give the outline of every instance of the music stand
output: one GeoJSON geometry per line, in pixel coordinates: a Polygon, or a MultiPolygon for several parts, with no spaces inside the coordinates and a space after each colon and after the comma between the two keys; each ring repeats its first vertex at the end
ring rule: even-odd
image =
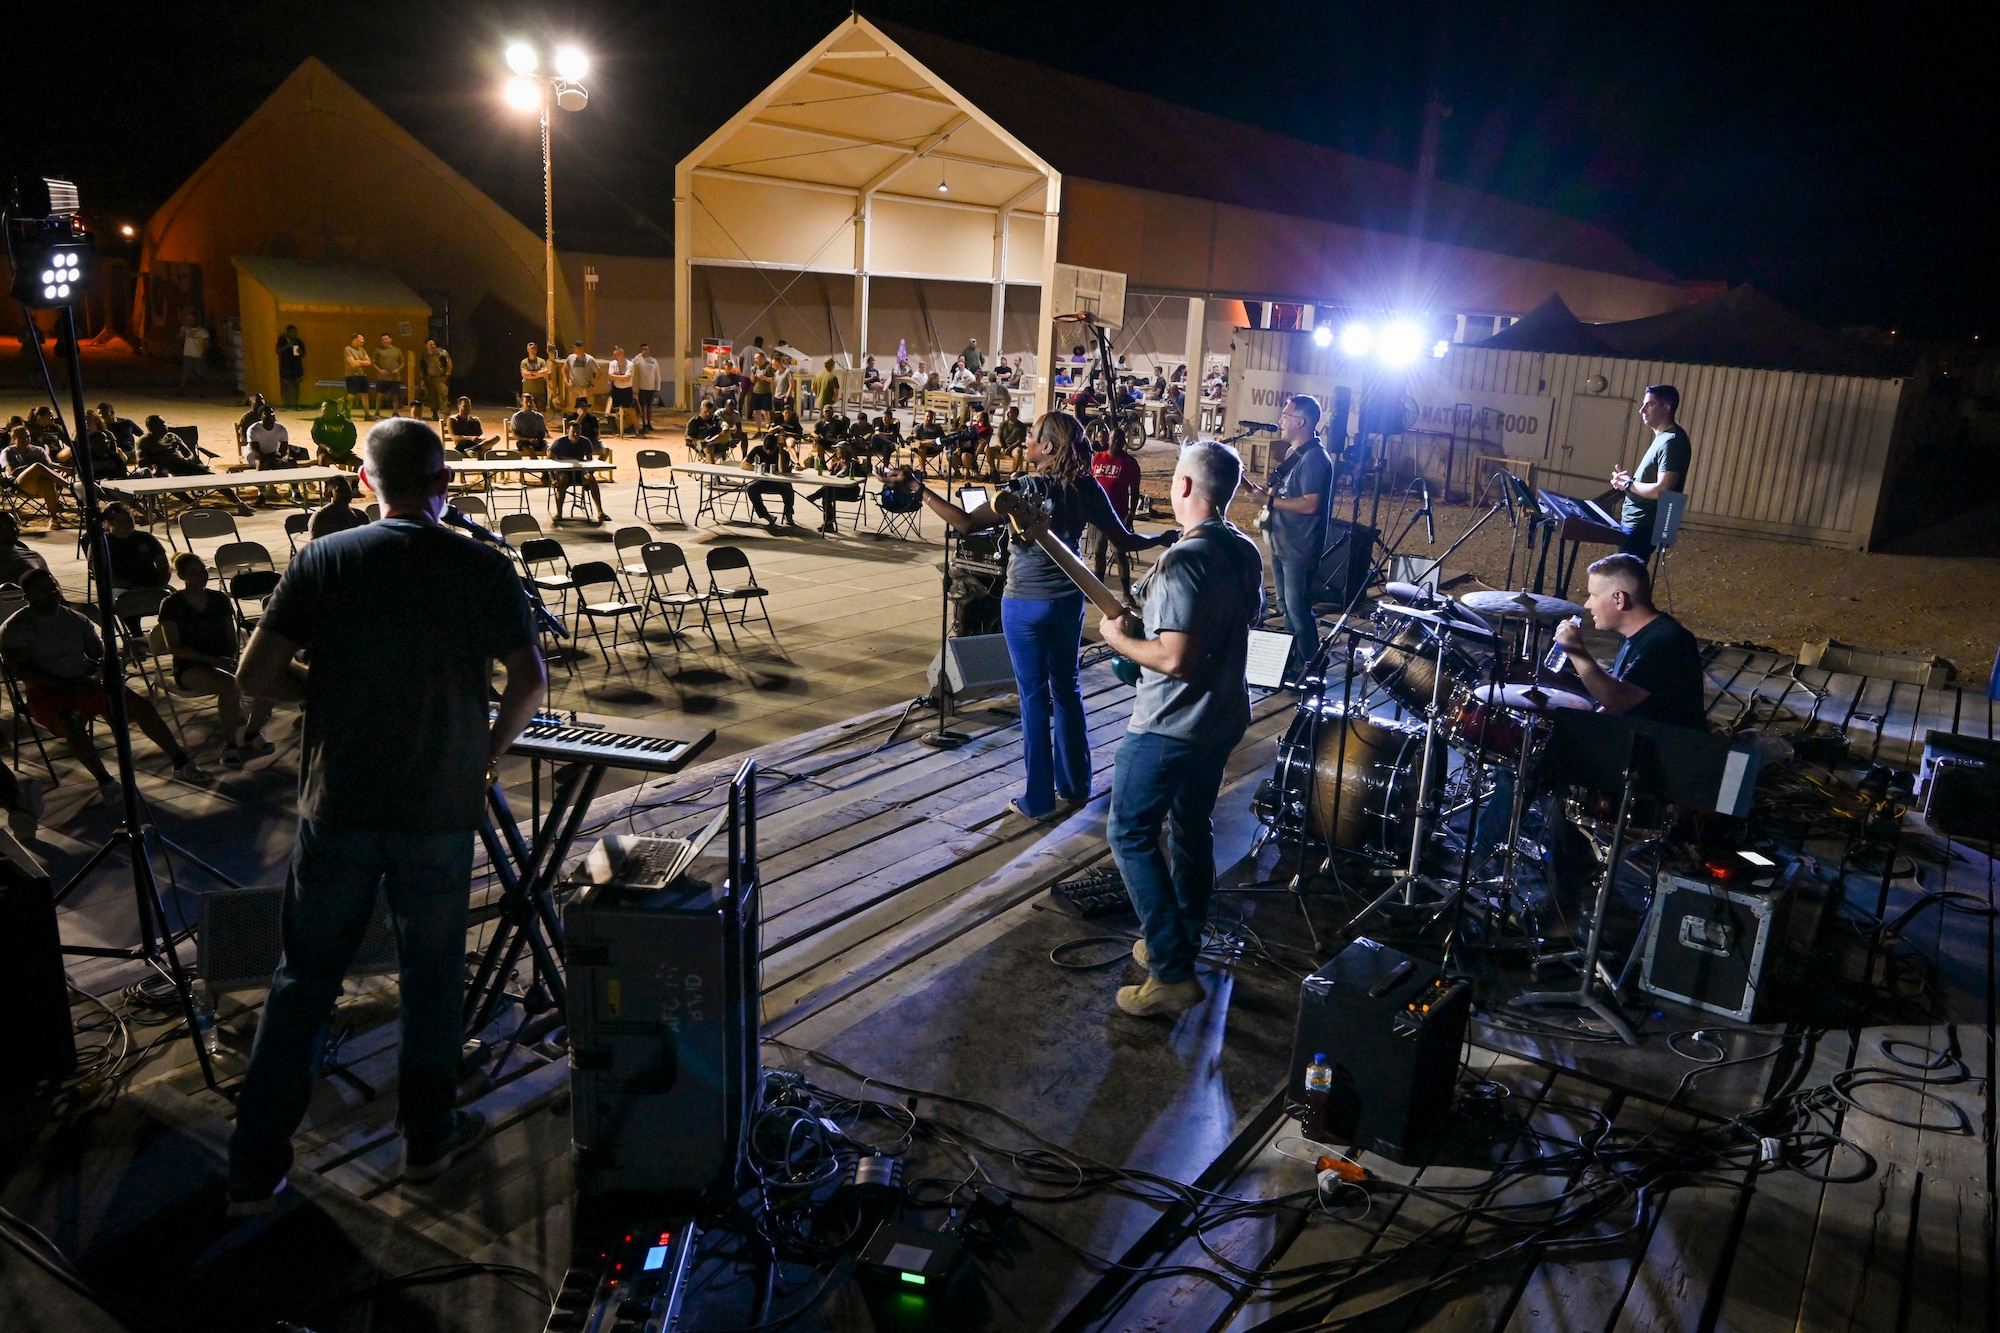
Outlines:
{"type": "Polygon", "coordinates": [[[1609,899],[1622,857],[1628,819],[1634,795],[1646,794],[1682,807],[1739,816],[1748,812],[1756,773],[1749,751],[1706,731],[1608,714],[1563,711],[1555,714],[1542,773],[1552,781],[1621,792],[1617,817],[1586,938],[1576,990],[1523,992],[1510,1002],[1516,1005],[1568,1004],[1587,1008],[1607,1023],[1626,1044],[1636,1046],[1639,1038],[1611,999],[1597,993],[1598,984],[1615,993],[1615,982],[1600,973],[1601,934],[1609,899]]]}

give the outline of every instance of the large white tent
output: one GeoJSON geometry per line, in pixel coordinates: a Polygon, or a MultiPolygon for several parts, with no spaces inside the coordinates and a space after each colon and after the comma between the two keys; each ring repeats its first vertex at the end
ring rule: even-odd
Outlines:
{"type": "MultiPolygon", "coordinates": [[[[851,364],[881,348],[870,336],[871,307],[884,280],[984,286],[989,351],[1007,343],[1007,306],[1033,291],[1036,364],[1050,364],[1057,262],[1126,274],[1130,294],[1177,299],[1181,351],[1197,366],[1215,321],[1261,323],[1237,303],[1424,313],[1445,337],[1474,319],[1523,315],[1554,292],[1588,320],[1629,319],[1677,308],[1698,295],[1600,228],[1152,98],[856,15],[840,24],[677,166],[674,336],[686,387],[694,380],[695,269],[752,270],[775,308],[814,274],[831,322],[836,301],[850,322],[837,334],[851,364]]],[[[1047,376],[1039,377],[1037,407],[1046,405],[1047,376]]]]}

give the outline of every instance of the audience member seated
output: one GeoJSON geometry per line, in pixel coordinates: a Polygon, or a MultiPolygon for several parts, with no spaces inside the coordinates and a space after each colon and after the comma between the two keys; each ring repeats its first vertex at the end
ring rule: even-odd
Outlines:
{"type": "Polygon", "coordinates": [[[308,541],[367,524],[369,520],[365,512],[353,507],[354,492],[352,483],[344,477],[330,482],[328,503],[314,513],[310,522],[308,541]]]}
{"type": "Polygon", "coordinates": [[[48,510],[52,524],[64,497],[73,497],[70,481],[43,444],[37,442],[29,425],[21,425],[11,431],[5,448],[0,450],[0,467],[12,488],[21,495],[42,505],[48,510]]]}
{"type": "Polygon", "coordinates": [[[0,511],[0,583],[21,586],[30,572],[38,570],[46,572],[48,568],[46,560],[22,541],[18,519],[12,512],[0,511]]]}
{"type": "Polygon", "coordinates": [[[228,597],[209,588],[207,566],[199,556],[185,551],[174,560],[174,571],[184,586],[163,600],[158,614],[176,686],[185,692],[216,695],[223,740],[221,763],[230,769],[242,768],[245,758],[269,755],[275,747],[260,733],[272,710],[269,701],[245,698],[236,678],[239,648],[236,612],[228,597]]]}
{"type": "Polygon", "coordinates": [[[840,443],[845,439],[849,425],[847,418],[836,408],[823,413],[813,429],[813,465],[817,468],[828,467],[832,461],[841,457],[840,443]]]}
{"type": "Polygon", "coordinates": [[[359,469],[360,461],[357,452],[357,428],[338,400],[329,399],[322,403],[320,414],[312,422],[311,437],[317,449],[317,461],[320,465],[359,469]]]}
{"type": "Polygon", "coordinates": [[[942,441],[946,433],[943,427],[938,421],[934,410],[926,410],[922,420],[915,427],[912,433],[912,449],[922,470],[928,471],[930,461],[944,449],[942,441]]]}
{"type": "MultiPolygon", "coordinates": [[[[138,462],[160,476],[195,476],[212,475],[211,469],[201,461],[200,452],[168,428],[163,417],[150,414],[145,420],[145,430],[137,442],[138,462]]],[[[250,516],[253,511],[232,491],[218,489],[204,494],[212,494],[234,507],[237,516],[250,516]]]]}
{"type": "Polygon", "coordinates": [[[122,502],[111,502],[102,507],[114,589],[169,588],[171,579],[171,563],[165,546],[150,533],[138,529],[130,511],[122,502]]]}
{"type": "Polygon", "coordinates": [[[471,398],[462,396],[457,402],[455,413],[446,423],[452,447],[469,456],[476,456],[498,443],[498,436],[485,436],[480,418],[472,414],[471,398]]]}
{"type": "Polygon", "coordinates": [[[579,397],[572,411],[565,413],[563,420],[566,432],[572,425],[579,427],[581,435],[595,448],[601,448],[601,420],[592,410],[588,397],[579,397]]]}
{"type": "MultiPolygon", "coordinates": [[[[782,503],[784,524],[790,527],[795,521],[795,487],[788,482],[760,480],[749,484],[745,490],[756,516],[767,524],[775,522],[764,503],[764,496],[777,495],[782,503]]],[[[792,460],[782,438],[768,432],[753,446],[746,450],[745,466],[777,475],[787,474],[794,470],[792,460]]]]}
{"type": "MultiPolygon", "coordinates": [[[[583,434],[583,419],[596,420],[585,411],[571,415],[566,424],[565,434],[557,439],[551,450],[551,458],[560,461],[585,462],[595,460],[600,450],[598,443],[583,434]]],[[[554,517],[561,518],[565,499],[573,488],[580,489],[596,508],[596,522],[601,523],[608,521],[597,478],[590,475],[565,476],[558,473],[553,479],[555,488],[554,517]]]]}
{"type": "Polygon", "coordinates": [[[243,463],[255,465],[256,461],[249,447],[248,436],[249,430],[260,422],[268,407],[267,401],[262,393],[253,393],[249,409],[237,419],[234,425],[234,436],[243,463]]]}
{"type": "Polygon", "coordinates": [[[122,448],[117,434],[105,427],[101,414],[94,409],[86,413],[84,438],[94,477],[100,481],[121,479],[128,476],[132,460],[122,448]]]}
{"type": "Polygon", "coordinates": [[[525,456],[536,457],[546,456],[549,436],[548,423],[531,397],[523,395],[521,409],[512,414],[509,421],[509,434],[512,448],[525,456]]]}
{"type": "MultiPolygon", "coordinates": [[[[107,701],[99,670],[105,648],[95,623],[67,604],[53,575],[44,569],[31,571],[22,584],[27,604],[0,625],[0,655],[7,669],[24,683],[27,707],[34,720],[66,741],[70,753],[94,778],[106,803],[122,799],[122,789],[106,770],[88,733],[87,722],[106,713],[107,701]]],[[[170,758],[175,778],[202,786],[214,779],[177,743],[149,700],[127,687],[123,696],[129,719],[170,758]]]]}
{"type": "Polygon", "coordinates": [[[119,451],[126,457],[128,464],[135,458],[137,441],[141,433],[139,425],[129,419],[120,417],[109,401],[98,404],[97,414],[105,429],[114,436],[119,451]]]}
{"type": "MultiPolygon", "coordinates": [[[[812,497],[812,501],[821,508],[823,516],[819,531],[828,534],[837,532],[835,503],[854,503],[862,498],[861,484],[847,486],[820,487],[812,497]]],[[[857,483],[865,482],[870,475],[870,468],[863,462],[835,458],[828,469],[837,475],[853,478],[857,483]]]]}
{"type": "Polygon", "coordinates": [[[1018,407],[1009,407],[995,430],[993,439],[985,448],[987,472],[996,479],[1001,475],[1000,465],[1003,461],[1010,462],[1017,473],[1025,469],[1027,425],[1020,418],[1018,407]]]}
{"type": "Polygon", "coordinates": [[[717,414],[713,400],[704,400],[693,417],[689,419],[684,429],[684,438],[691,461],[715,462],[717,443],[723,432],[723,424],[717,414]]]}

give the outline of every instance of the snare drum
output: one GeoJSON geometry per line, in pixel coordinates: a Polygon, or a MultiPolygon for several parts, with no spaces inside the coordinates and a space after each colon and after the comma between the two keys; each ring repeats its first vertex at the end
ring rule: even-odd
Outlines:
{"type": "Polygon", "coordinates": [[[1348,718],[1336,703],[1322,708],[1315,737],[1312,712],[1301,706],[1280,746],[1275,776],[1261,785],[1255,801],[1257,813],[1282,835],[1325,843],[1338,806],[1338,822],[1331,845],[1348,850],[1394,854],[1408,843],[1410,821],[1417,811],[1425,727],[1420,722],[1358,715],[1348,718]]]}

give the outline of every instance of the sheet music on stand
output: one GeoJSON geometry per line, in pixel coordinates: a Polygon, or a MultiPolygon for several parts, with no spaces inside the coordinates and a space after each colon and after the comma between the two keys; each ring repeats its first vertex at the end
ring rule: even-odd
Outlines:
{"type": "Polygon", "coordinates": [[[1292,637],[1288,634],[1254,629],[1250,632],[1246,660],[1246,681],[1250,685],[1266,689],[1278,689],[1281,685],[1292,647],[1292,637]]]}

